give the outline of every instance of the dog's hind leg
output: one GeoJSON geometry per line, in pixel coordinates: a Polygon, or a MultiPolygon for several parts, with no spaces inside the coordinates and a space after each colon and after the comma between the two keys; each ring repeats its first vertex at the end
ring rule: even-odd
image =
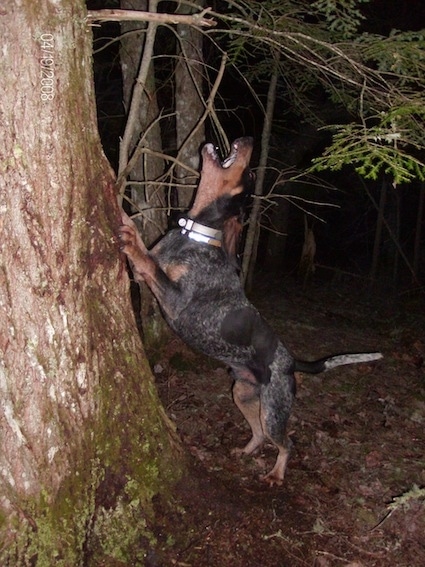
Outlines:
{"type": "Polygon", "coordinates": [[[273,398],[273,394],[277,394],[275,385],[260,385],[245,378],[240,378],[242,372],[238,371],[233,387],[233,400],[246,419],[252,430],[252,438],[243,449],[237,449],[232,452],[237,455],[244,454],[249,455],[255,453],[263,444],[266,440],[272,443],[278,450],[278,455],[273,469],[267,474],[260,478],[271,486],[282,484],[289,456],[292,443],[286,435],[286,423],[289,415],[290,403],[287,396],[273,398]]]}
{"type": "Polygon", "coordinates": [[[252,375],[252,381],[241,377],[239,370],[238,373],[234,372],[235,381],[233,387],[233,400],[247,421],[251,428],[252,432],[252,438],[243,449],[237,449],[233,451],[236,454],[244,454],[248,455],[254,453],[263,444],[265,437],[260,417],[260,387],[256,382],[252,375]]]}
{"type": "Polygon", "coordinates": [[[292,444],[291,440],[284,434],[279,442],[278,442],[270,437],[270,439],[273,443],[278,449],[278,455],[274,466],[272,470],[260,478],[265,482],[271,486],[275,485],[280,486],[283,482],[284,476],[289,458],[292,444]]]}
{"type": "Polygon", "coordinates": [[[261,479],[271,486],[276,485],[282,485],[292,443],[288,437],[286,431],[287,424],[294,395],[294,377],[291,375],[284,375],[280,377],[273,376],[271,382],[261,388],[260,403],[261,408],[260,413],[260,417],[263,431],[265,436],[278,450],[278,454],[274,468],[261,479]]]}

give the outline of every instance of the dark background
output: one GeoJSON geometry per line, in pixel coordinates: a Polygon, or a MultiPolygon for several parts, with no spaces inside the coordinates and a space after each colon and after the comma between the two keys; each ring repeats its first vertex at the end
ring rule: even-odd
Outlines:
{"type": "MultiPolygon", "coordinates": [[[[352,170],[346,168],[339,172],[321,173],[311,186],[307,183],[284,186],[280,191],[338,206],[334,207],[306,205],[305,209],[317,217],[309,216],[308,221],[314,232],[317,247],[315,279],[332,279],[344,273],[364,277],[363,284],[368,285],[377,212],[371,198],[378,202],[383,183],[387,183],[388,197],[385,214],[390,226],[399,223],[399,242],[407,257],[411,260],[416,226],[420,187],[419,181],[394,188],[385,176],[375,182],[364,181],[352,170]]],[[[118,41],[106,50],[96,52],[107,38],[119,36],[120,30],[119,23],[103,23],[100,28],[94,28],[95,44],[95,73],[99,126],[105,152],[116,169],[119,143],[125,124],[125,110],[122,103],[122,87],[118,41]]],[[[304,239],[304,210],[279,198],[275,207],[264,217],[256,268],[258,274],[293,274],[299,278],[298,268],[304,239]],[[283,238],[266,229],[278,226],[284,215],[289,215],[283,238]]],[[[319,155],[330,141],[329,136],[288,106],[283,96],[277,101],[270,152],[270,164],[301,170],[309,165],[312,158],[319,155]]],[[[236,113],[221,113],[222,124],[229,139],[251,134],[257,142],[252,162],[254,169],[258,161],[258,155],[263,119],[255,102],[235,73],[228,73],[223,81],[220,93],[228,107],[237,108],[236,113]]],[[[425,28],[425,3],[421,1],[374,0],[361,6],[364,16],[363,31],[387,35],[393,30],[413,31],[425,28]]],[[[387,287],[390,281],[395,293],[407,289],[420,289],[423,285],[425,258],[422,254],[417,281],[400,259],[390,235],[384,230],[379,263],[379,283],[387,287]]],[[[311,105],[318,109],[319,119],[336,121],[350,118],[333,106],[324,90],[319,89],[311,95],[311,105]]],[[[158,71],[158,97],[161,108],[170,109],[172,94],[166,82],[172,71],[165,63],[158,71]]],[[[169,35],[165,31],[158,33],[156,50],[165,53],[172,48],[169,35]]],[[[173,125],[171,121],[164,131],[164,150],[173,152],[173,125]]],[[[89,1],[88,9],[112,8],[111,2],[89,1]]],[[[273,182],[272,176],[266,179],[266,192],[273,182]]],[[[262,86],[259,82],[254,87],[261,97],[262,86]]],[[[207,139],[215,142],[213,132],[207,132],[207,139]]],[[[160,10],[167,10],[167,3],[160,3],[160,10]]],[[[283,79],[280,85],[282,92],[286,88],[283,79]]]]}

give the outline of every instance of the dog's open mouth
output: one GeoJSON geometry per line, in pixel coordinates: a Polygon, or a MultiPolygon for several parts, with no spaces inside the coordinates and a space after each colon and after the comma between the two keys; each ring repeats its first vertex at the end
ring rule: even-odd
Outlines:
{"type": "Polygon", "coordinates": [[[237,157],[238,151],[238,146],[237,142],[233,142],[231,151],[230,155],[221,163],[222,168],[229,168],[235,161],[237,157]]]}
{"type": "MultiPolygon", "coordinates": [[[[237,160],[243,148],[249,149],[248,161],[252,148],[252,138],[248,137],[244,138],[240,138],[236,140],[232,143],[231,150],[230,154],[222,161],[221,161],[213,144],[209,143],[204,146],[204,151],[215,164],[223,169],[229,169],[237,160]]],[[[244,160],[245,156],[243,155],[239,157],[244,160]]]]}
{"type": "Polygon", "coordinates": [[[244,192],[249,177],[243,174],[249,169],[249,163],[253,147],[253,139],[249,137],[242,137],[237,139],[232,143],[229,155],[222,162],[214,145],[210,143],[205,144],[202,150],[202,155],[203,161],[200,181],[193,205],[189,212],[190,217],[194,217],[218,199],[224,196],[232,197],[244,192]]]}

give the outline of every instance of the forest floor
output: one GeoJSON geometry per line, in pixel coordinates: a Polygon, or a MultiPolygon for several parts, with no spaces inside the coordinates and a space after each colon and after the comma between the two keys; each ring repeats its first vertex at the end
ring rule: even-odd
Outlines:
{"type": "Polygon", "coordinates": [[[283,486],[270,488],[260,481],[259,476],[273,467],[276,452],[270,445],[254,457],[237,458],[231,454],[234,447],[243,447],[250,437],[249,428],[231,399],[231,380],[225,368],[190,351],[177,339],[172,340],[165,351],[154,353],[152,364],[162,401],[191,457],[191,473],[180,482],[175,514],[164,514],[157,528],[158,549],[148,559],[147,567],[382,567],[417,567],[425,565],[425,311],[424,300],[403,295],[397,302],[390,294],[372,295],[358,284],[312,284],[303,289],[292,280],[269,280],[258,284],[252,301],[280,335],[286,345],[298,358],[313,359],[339,352],[383,351],[384,359],[375,363],[342,367],[318,376],[298,375],[297,398],[288,427],[294,444],[283,486]]]}

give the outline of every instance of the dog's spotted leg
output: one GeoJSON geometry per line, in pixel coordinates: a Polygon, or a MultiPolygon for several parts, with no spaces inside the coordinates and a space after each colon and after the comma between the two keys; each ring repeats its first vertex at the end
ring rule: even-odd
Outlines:
{"type": "Polygon", "coordinates": [[[232,452],[237,455],[244,454],[248,455],[253,453],[260,448],[264,441],[265,437],[260,418],[260,392],[259,385],[255,383],[254,378],[248,371],[246,372],[252,377],[252,381],[245,378],[241,378],[243,371],[238,371],[238,373],[234,372],[235,380],[232,391],[233,395],[233,400],[247,421],[251,428],[252,432],[252,438],[243,449],[236,449],[232,452]]]}
{"type": "Polygon", "coordinates": [[[293,374],[281,374],[275,371],[274,365],[272,365],[272,377],[270,383],[262,386],[260,397],[261,408],[260,415],[263,430],[266,437],[278,450],[278,454],[275,465],[269,473],[262,477],[262,480],[271,486],[276,485],[280,486],[283,482],[285,472],[292,444],[286,433],[287,423],[290,413],[292,403],[295,393],[295,380],[293,374]]]}
{"type": "Polygon", "coordinates": [[[119,237],[121,241],[121,249],[126,255],[130,263],[135,281],[139,282],[145,282],[149,287],[156,297],[163,311],[169,320],[174,320],[185,306],[181,299],[181,293],[177,283],[173,279],[179,279],[185,272],[185,266],[168,266],[167,273],[160,267],[144,245],[136,226],[132,220],[123,212],[122,217],[123,224],[119,230],[119,237]]]}
{"type": "Polygon", "coordinates": [[[282,485],[286,468],[290,453],[290,449],[293,443],[286,437],[284,444],[278,445],[274,441],[273,444],[278,447],[279,452],[277,457],[276,462],[272,470],[260,478],[265,482],[271,486],[277,485],[278,486],[282,485]]]}
{"type": "Polygon", "coordinates": [[[233,399],[252,429],[252,438],[244,448],[234,450],[233,454],[239,455],[244,454],[249,455],[255,453],[263,444],[265,440],[270,441],[279,451],[274,468],[260,479],[271,486],[283,484],[284,475],[288,460],[292,443],[285,434],[286,417],[283,421],[277,416],[270,412],[270,404],[264,392],[268,387],[258,385],[248,370],[234,372],[236,378],[233,388],[233,399]],[[263,391],[260,396],[261,388],[263,391]]]}

